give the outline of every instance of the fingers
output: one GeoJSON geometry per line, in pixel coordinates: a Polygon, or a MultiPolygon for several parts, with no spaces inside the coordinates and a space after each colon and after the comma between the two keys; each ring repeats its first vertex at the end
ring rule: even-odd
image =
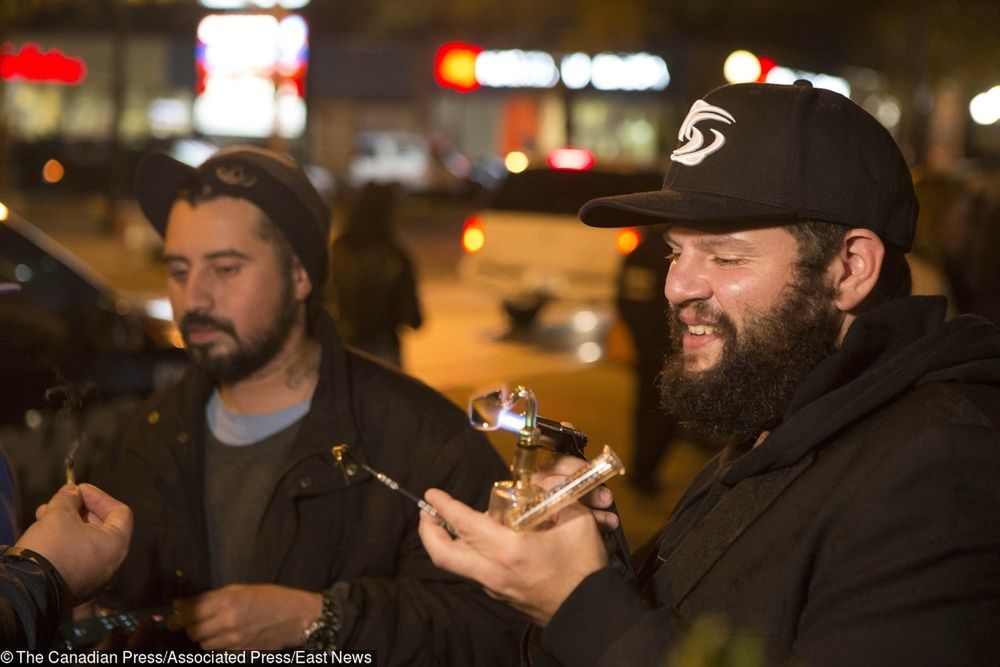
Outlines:
{"type": "Polygon", "coordinates": [[[167,622],[169,629],[176,631],[181,630],[205,621],[213,615],[211,592],[194,597],[175,600],[172,605],[175,613],[169,617],[167,622]]]}
{"type": "Polygon", "coordinates": [[[608,533],[612,532],[618,528],[620,524],[620,519],[616,513],[594,510],[593,515],[597,523],[601,533],[608,533]]]}
{"type": "Polygon", "coordinates": [[[486,558],[473,547],[461,539],[452,540],[445,530],[437,524],[436,520],[422,512],[418,530],[425,548],[433,563],[438,567],[458,575],[478,581],[486,586],[490,575],[495,569],[491,561],[486,558]]]}
{"type": "Polygon", "coordinates": [[[568,476],[587,465],[587,462],[574,456],[563,455],[555,458],[550,465],[544,471],[546,475],[559,475],[568,476]]]}
{"type": "Polygon", "coordinates": [[[126,505],[97,487],[83,482],[77,487],[82,497],[82,503],[88,511],[105,521],[113,517],[123,517],[131,512],[126,505]]]}
{"type": "Polygon", "coordinates": [[[447,493],[439,489],[429,489],[425,495],[426,501],[435,507],[439,512],[455,529],[461,535],[482,525],[484,521],[495,526],[493,521],[467,505],[453,498],[447,493]]]}
{"type": "Polygon", "coordinates": [[[224,636],[231,632],[232,628],[225,620],[218,616],[216,616],[187,626],[185,631],[190,640],[201,645],[203,649],[210,650],[226,647],[226,643],[221,640],[224,636]]]}
{"type": "Polygon", "coordinates": [[[453,527],[460,538],[453,541],[446,531],[438,525],[437,520],[421,512],[419,531],[425,547],[435,565],[459,575],[476,580],[488,586],[498,572],[496,559],[509,551],[509,542],[518,539],[520,535],[481,513],[454,499],[443,491],[432,489],[425,494],[426,500],[437,508],[439,512],[453,527]]]}
{"type": "Polygon", "coordinates": [[[93,485],[84,483],[76,487],[82,497],[82,503],[86,508],[87,512],[86,519],[88,523],[100,523],[110,529],[130,537],[133,529],[133,514],[129,507],[93,485]]]}
{"type": "Polygon", "coordinates": [[[611,507],[614,499],[611,491],[604,485],[598,487],[586,494],[580,499],[583,504],[593,509],[606,509],[611,507]]]}
{"type": "MultiPolygon", "coordinates": [[[[587,461],[571,456],[560,456],[553,460],[551,465],[546,467],[535,479],[537,483],[545,488],[551,488],[556,482],[551,481],[550,477],[568,477],[587,465],[587,461]]],[[[607,487],[603,485],[583,496],[580,501],[585,505],[593,509],[607,509],[613,504],[613,494],[607,487]]]]}
{"type": "Polygon", "coordinates": [[[79,487],[72,485],[64,485],[57,491],[47,503],[39,507],[36,511],[36,518],[39,518],[50,510],[57,509],[75,512],[79,512],[83,505],[83,501],[79,492],[79,487]]]}

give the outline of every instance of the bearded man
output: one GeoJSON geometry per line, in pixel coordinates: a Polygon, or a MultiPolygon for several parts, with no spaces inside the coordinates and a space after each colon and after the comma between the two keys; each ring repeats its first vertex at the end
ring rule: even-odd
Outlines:
{"type": "Polygon", "coordinates": [[[341,344],[334,323],[319,306],[327,270],[329,210],[300,167],[284,155],[248,146],[236,146],[216,153],[195,170],[159,152],[148,155],[138,168],[136,190],[145,215],[163,237],[170,303],[193,363],[179,383],[154,396],[127,428],[105,484],[135,511],[135,539],[116,586],[101,600],[106,606],[129,610],[172,605],[168,628],[207,650],[308,648],[374,651],[379,664],[504,664],[511,660],[516,614],[471,585],[434,567],[418,540],[416,505],[383,487],[357,464],[365,462],[412,490],[443,484],[472,504],[484,507],[493,481],[507,476],[504,463],[456,406],[427,386],[341,344]]]}
{"type": "Polygon", "coordinates": [[[583,221],[593,226],[662,225],[672,255],[665,285],[674,350],[668,355],[661,383],[663,406],[691,425],[732,442],[694,479],[659,536],[641,552],[634,581],[610,564],[597,526],[607,518],[580,505],[570,506],[549,529],[517,534],[437,490],[425,494],[460,535],[453,542],[432,522],[421,520],[421,537],[436,564],[474,579],[530,617],[541,630],[533,665],[791,664],[812,666],[1000,664],[1000,350],[1000,331],[984,320],[963,315],[945,323],[943,297],[911,297],[906,253],[913,240],[917,207],[909,171],[890,134],[860,107],[838,94],[796,81],[796,85],[742,84],[718,88],[695,103],[682,126],[663,190],[594,200],[580,209],[583,221]]]}

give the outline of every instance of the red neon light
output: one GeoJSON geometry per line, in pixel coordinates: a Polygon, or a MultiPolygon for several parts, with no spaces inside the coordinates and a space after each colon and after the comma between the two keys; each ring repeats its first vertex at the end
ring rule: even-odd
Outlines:
{"type": "Polygon", "coordinates": [[[459,92],[464,93],[470,92],[480,87],[475,75],[475,60],[482,50],[479,46],[456,41],[444,44],[436,51],[434,71],[435,79],[439,86],[459,92]]]}
{"type": "Polygon", "coordinates": [[[49,83],[79,85],[85,80],[87,72],[85,64],[81,58],[69,57],[56,48],[42,53],[37,45],[29,43],[23,45],[17,53],[7,52],[9,45],[4,45],[3,51],[0,55],[0,79],[7,81],[22,81],[38,83],[49,83]]]}
{"type": "Polygon", "coordinates": [[[768,72],[772,70],[776,65],[775,60],[767,56],[759,55],[758,57],[758,61],[760,65],[760,75],[757,82],[763,83],[766,82],[768,72]]]}

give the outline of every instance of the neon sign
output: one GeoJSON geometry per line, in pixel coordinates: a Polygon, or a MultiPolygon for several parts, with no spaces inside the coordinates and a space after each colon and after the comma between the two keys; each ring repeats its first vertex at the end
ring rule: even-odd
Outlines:
{"type": "Polygon", "coordinates": [[[0,79],[7,81],[18,81],[70,85],[80,85],[86,78],[87,70],[82,58],[69,57],[56,48],[44,53],[36,44],[29,43],[23,45],[18,52],[9,52],[11,44],[4,44],[0,51],[0,79]]]}
{"type": "Polygon", "coordinates": [[[288,10],[303,8],[309,4],[309,0],[199,0],[199,4],[207,8],[215,10],[272,9],[278,7],[288,10]]]}
{"type": "Polygon", "coordinates": [[[439,86],[462,93],[468,93],[481,87],[494,88],[553,88],[561,81],[568,89],[580,89],[590,86],[598,90],[647,91],[664,89],[669,85],[670,77],[666,62],[661,57],[646,53],[601,53],[592,57],[583,53],[574,53],[562,56],[558,64],[555,56],[543,51],[507,50],[483,50],[481,46],[459,42],[449,42],[438,49],[435,60],[434,76],[439,86]]]}

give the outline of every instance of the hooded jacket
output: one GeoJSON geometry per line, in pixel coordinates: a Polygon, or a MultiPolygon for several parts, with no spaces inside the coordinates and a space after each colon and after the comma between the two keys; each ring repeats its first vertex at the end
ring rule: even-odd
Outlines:
{"type": "Polygon", "coordinates": [[[689,664],[695,656],[727,651],[749,665],[793,664],[811,667],[853,665],[1000,665],[1000,392],[1000,331],[984,320],[964,315],[944,324],[944,299],[912,296],[884,304],[854,321],[838,351],[820,363],[800,386],[776,429],[755,449],[747,443],[725,449],[692,482],[639,570],[637,587],[609,568],[590,575],[568,598],[542,634],[541,645],[549,657],[568,665],[689,664]]]}
{"type": "MultiPolygon", "coordinates": [[[[310,408],[284,461],[275,471],[273,487],[259,490],[269,498],[259,525],[247,583],[272,583],[312,591],[326,591],[340,602],[340,649],[375,651],[379,665],[453,664],[502,665],[517,661],[517,640],[524,618],[488,597],[479,587],[434,567],[417,536],[418,509],[413,502],[386,488],[355,464],[337,465],[330,446],[346,443],[353,458],[387,474],[408,491],[420,494],[428,487],[444,488],[479,509],[485,509],[493,482],[510,476],[503,462],[481,433],[472,430],[463,412],[428,386],[342,346],[330,317],[319,315],[316,334],[323,347],[319,381],[310,408]]],[[[134,509],[135,531],[129,555],[111,589],[101,599],[107,606],[130,610],[169,605],[173,599],[202,593],[213,588],[204,507],[205,406],[214,385],[194,366],[178,385],[153,397],[127,428],[104,487],[134,509]]]]}

